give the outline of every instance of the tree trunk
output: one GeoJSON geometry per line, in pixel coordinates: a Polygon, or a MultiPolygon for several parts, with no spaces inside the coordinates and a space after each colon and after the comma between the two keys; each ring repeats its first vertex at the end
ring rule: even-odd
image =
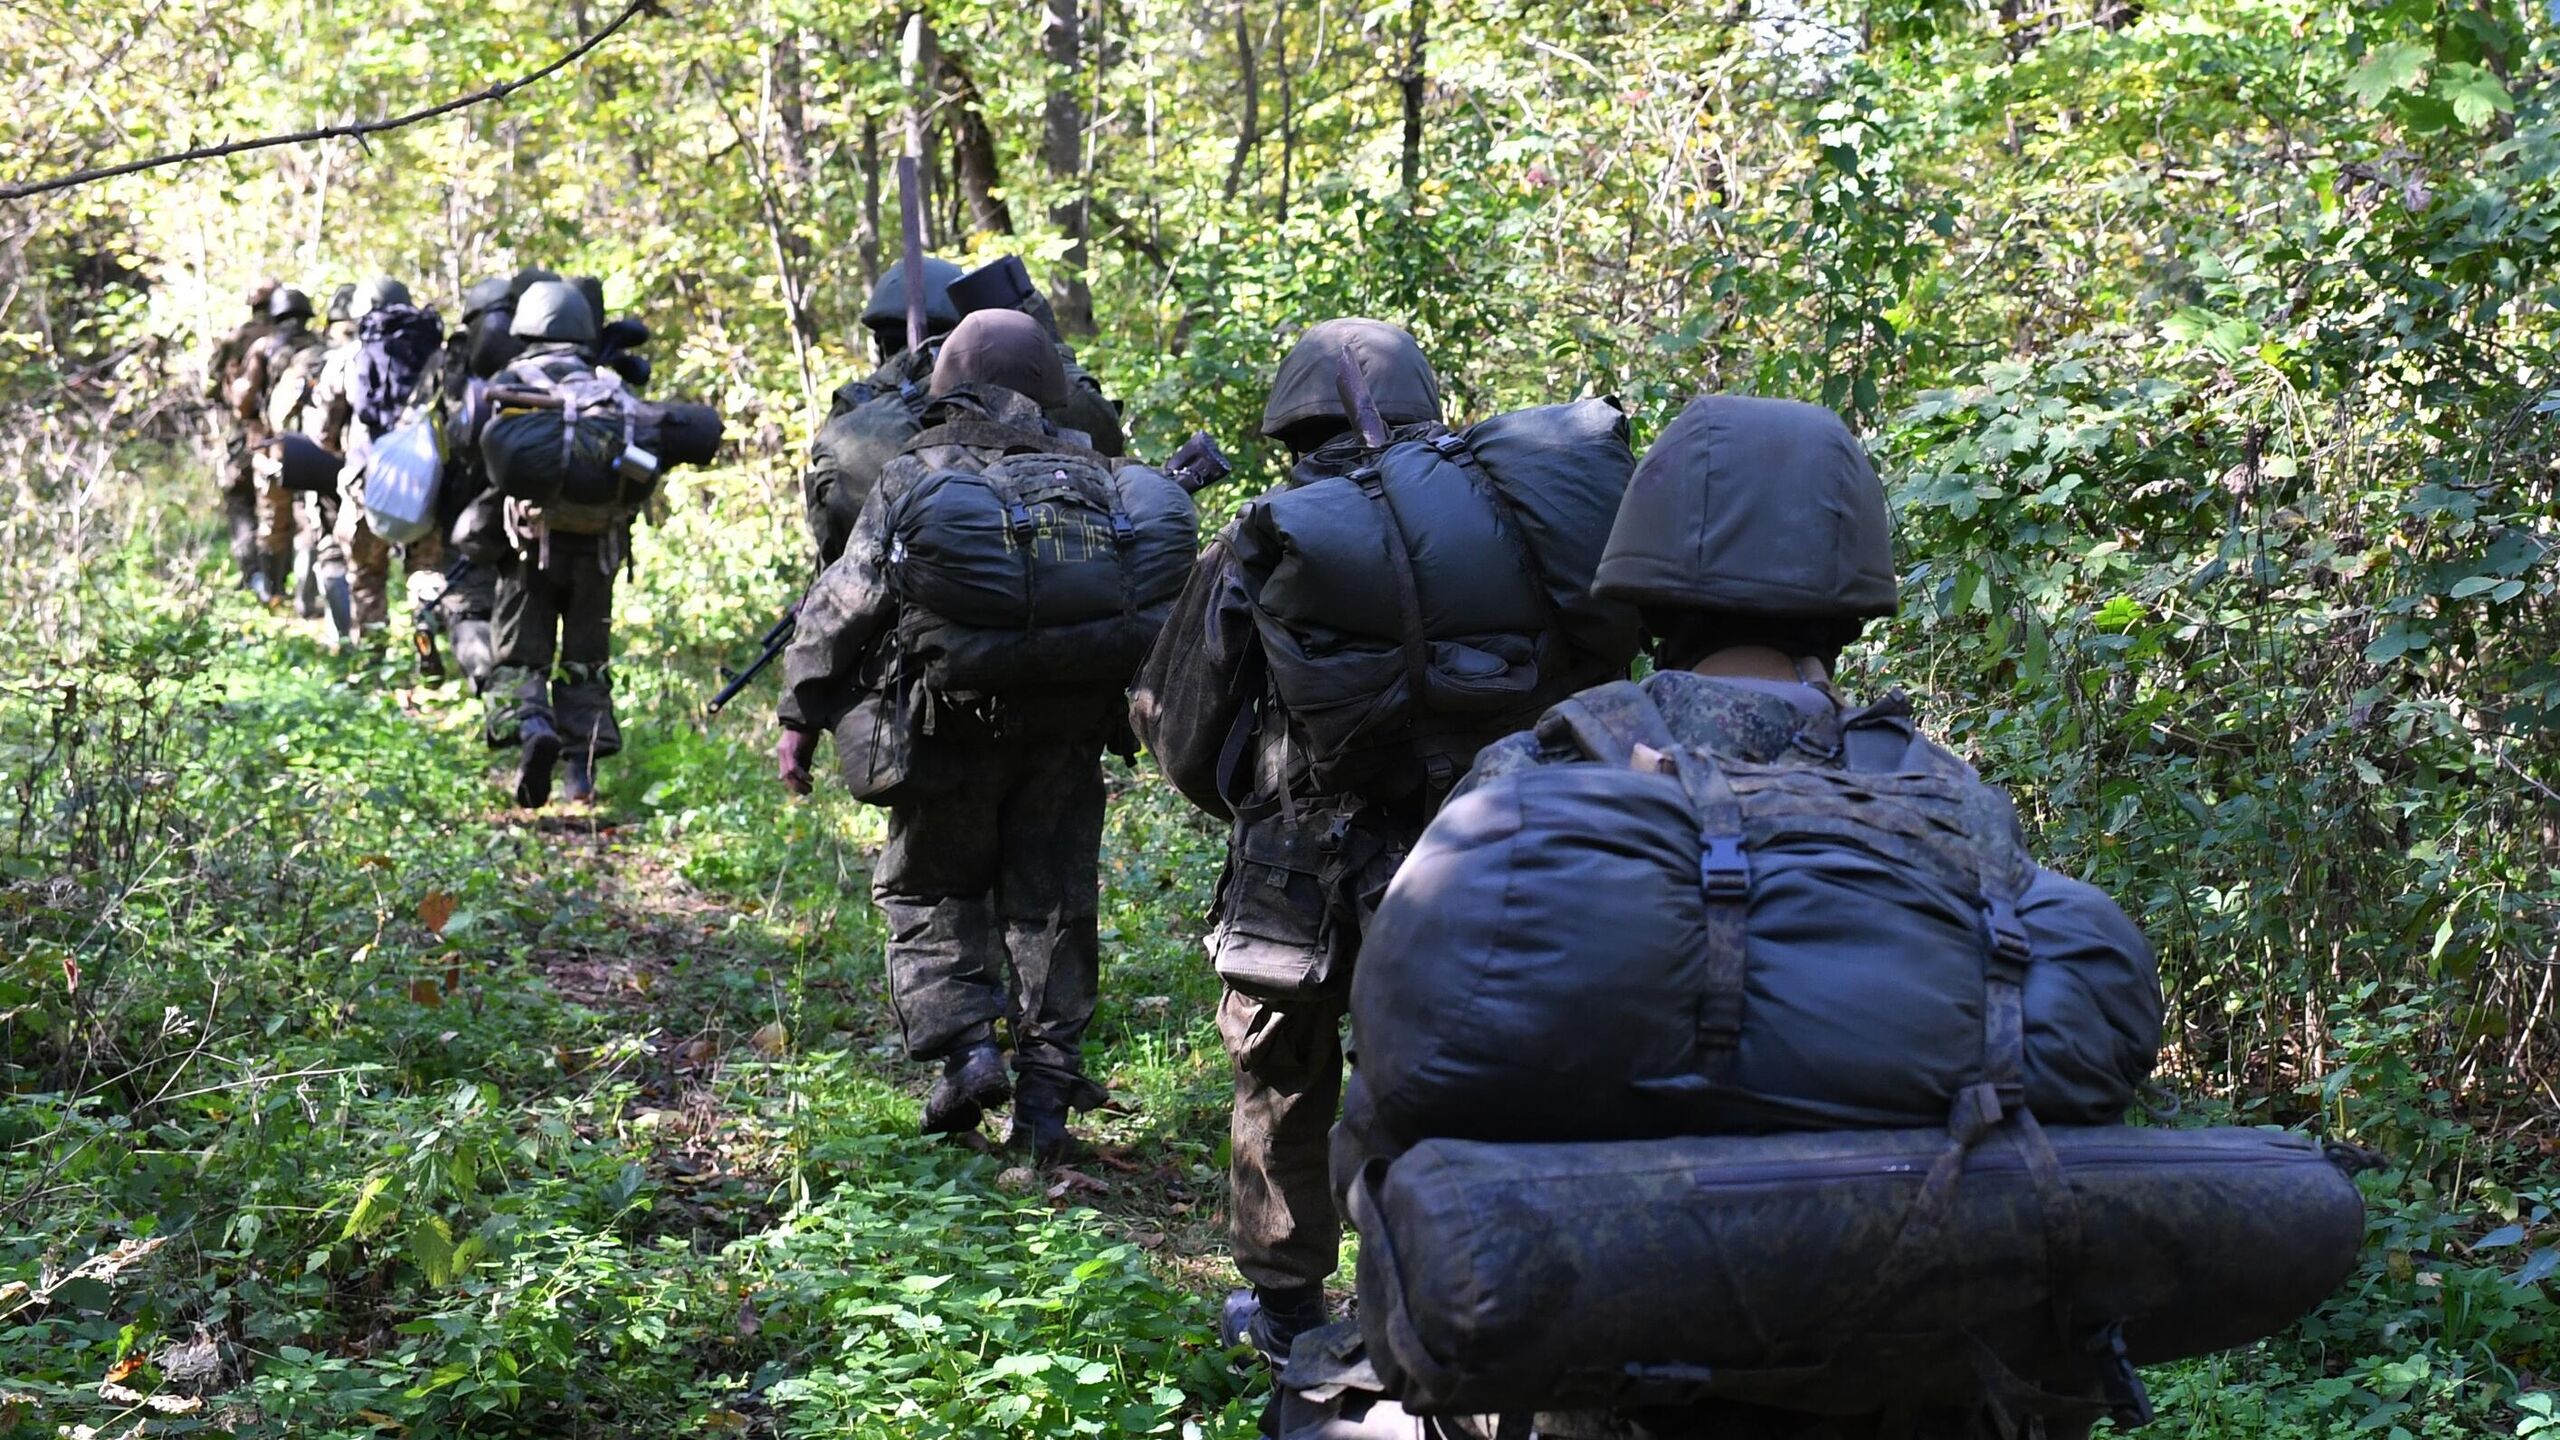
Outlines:
{"type": "Polygon", "coordinates": [[[1009,235],[1015,231],[1008,205],[1000,194],[1002,184],[996,145],[984,116],[980,94],[967,70],[946,52],[939,57],[941,83],[946,96],[947,128],[950,138],[956,183],[967,204],[970,226],[975,232],[1009,235]]]}
{"type": "Polygon", "coordinates": [[[1237,0],[1233,14],[1233,27],[1243,104],[1242,116],[1223,191],[1226,198],[1231,199],[1238,193],[1246,161],[1259,144],[1259,82],[1256,51],[1249,28],[1247,0],[1237,0]]]}
{"type": "Polygon", "coordinates": [[[779,242],[786,258],[786,282],[797,276],[798,283],[790,285],[790,319],[802,347],[815,345],[819,331],[806,280],[811,270],[812,244],[795,220],[806,212],[812,185],[803,90],[804,76],[797,31],[784,34],[771,48],[769,80],[779,151],[775,199],[779,242]]]}
{"type": "Polygon", "coordinates": [[[1425,61],[1429,10],[1428,0],[1411,0],[1411,26],[1403,71],[1399,79],[1402,96],[1401,187],[1409,200],[1417,193],[1421,168],[1423,133],[1423,109],[1426,93],[1425,61]]]}
{"type": "Polygon", "coordinates": [[[881,271],[881,174],[882,160],[879,141],[879,122],[876,115],[866,111],[862,127],[860,168],[863,178],[862,214],[857,235],[857,250],[861,269],[862,287],[866,297],[879,280],[881,271]]]}
{"type": "Polygon", "coordinates": [[[1281,127],[1282,149],[1279,187],[1275,211],[1275,218],[1284,224],[1289,218],[1294,159],[1295,121],[1293,80],[1288,51],[1288,24],[1291,0],[1279,0],[1274,33],[1274,59],[1281,86],[1281,127]]]}
{"type": "Polygon", "coordinates": [[[1079,0],[1044,0],[1043,45],[1048,66],[1044,113],[1044,158],[1051,187],[1050,222],[1068,242],[1059,267],[1050,280],[1050,301],[1061,330],[1074,336],[1094,333],[1091,296],[1085,272],[1089,256],[1089,211],[1080,192],[1083,175],[1083,113],[1076,92],[1083,39],[1079,0]]]}

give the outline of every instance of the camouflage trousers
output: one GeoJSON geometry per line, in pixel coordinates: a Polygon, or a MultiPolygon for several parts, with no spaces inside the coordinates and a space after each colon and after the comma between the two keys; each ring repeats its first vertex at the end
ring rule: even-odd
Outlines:
{"type": "Polygon", "coordinates": [[[610,672],[611,618],[617,549],[605,537],[556,533],[549,537],[543,556],[508,556],[496,578],[493,621],[496,661],[484,688],[486,741],[495,748],[516,746],[524,720],[539,718],[552,724],[571,748],[598,759],[618,753],[623,744],[612,706],[610,672]]]}
{"type": "MultiPolygon", "coordinates": [[[[1217,1022],[1234,1072],[1230,1135],[1231,1248],[1239,1273],[1251,1285],[1279,1290],[1322,1283],[1337,1270],[1342,1228],[1329,1180],[1330,1138],[1341,1102],[1346,1054],[1343,1040],[1350,969],[1355,965],[1358,942],[1401,860],[1420,833],[1421,823],[1363,808],[1353,826],[1373,842],[1361,862],[1339,877],[1333,894],[1308,897],[1311,912],[1274,927],[1313,938],[1343,925],[1351,932],[1334,941],[1337,967],[1331,984],[1317,993],[1279,1001],[1229,989],[1222,996],[1217,1022]]],[[[1232,882],[1220,891],[1231,903],[1236,891],[1232,882]]],[[[1266,894],[1259,903],[1267,907],[1280,902],[1266,894]]]]}
{"type": "Polygon", "coordinates": [[[259,436],[236,417],[217,411],[216,425],[223,450],[218,476],[228,532],[230,552],[244,584],[259,574],[280,585],[284,579],[293,536],[292,494],[281,484],[280,471],[274,462],[263,463],[251,445],[259,436]]]}
{"type": "Polygon", "coordinates": [[[389,576],[392,547],[372,529],[360,499],[361,486],[355,494],[341,500],[330,537],[342,556],[349,585],[354,619],[359,628],[387,626],[389,616],[389,576]]]}
{"type": "Polygon", "coordinates": [[[1082,1042],[1098,1001],[1098,860],[1106,801],[1098,741],[946,733],[917,742],[959,749],[932,767],[955,778],[951,787],[889,809],[887,841],[874,870],[873,893],[890,930],[886,954],[893,1003],[911,1059],[940,1059],[974,1028],[1004,1019],[1013,1031],[1018,1092],[1026,1099],[1090,1108],[1107,1095],[1082,1074],[1082,1042]]]}
{"type": "Polygon", "coordinates": [[[450,640],[457,664],[476,693],[486,693],[499,660],[492,618],[495,612],[498,576],[495,562],[471,558],[437,537],[431,562],[420,545],[410,547],[408,559],[413,567],[432,565],[443,573],[448,583],[436,606],[437,619],[450,640]]]}

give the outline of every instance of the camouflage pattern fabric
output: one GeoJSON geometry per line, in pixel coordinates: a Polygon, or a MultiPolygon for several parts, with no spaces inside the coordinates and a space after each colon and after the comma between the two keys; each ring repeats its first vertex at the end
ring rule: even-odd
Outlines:
{"type": "MultiPolygon", "coordinates": [[[[1817,744],[1826,728],[1836,745],[1836,703],[1824,686],[1732,681],[1672,670],[1651,675],[1642,684],[1674,736],[1682,744],[1712,751],[1721,757],[1755,764],[1773,761],[1802,740],[1817,744]]],[[[1495,777],[1518,770],[1583,758],[1576,749],[1549,750],[1534,732],[1519,732],[1481,751],[1457,793],[1464,793],[1495,777]]]]}
{"type": "Polygon", "coordinates": [[[244,374],[250,351],[274,329],[271,320],[256,314],[219,339],[207,363],[205,394],[215,442],[220,448],[216,479],[225,514],[231,553],[244,583],[267,564],[258,541],[257,495],[248,435],[238,411],[230,404],[229,389],[244,374]]]}
{"type": "Polygon", "coordinates": [[[544,555],[514,557],[497,576],[493,625],[497,659],[485,686],[485,738],[493,748],[518,745],[523,720],[537,716],[551,722],[574,752],[583,747],[593,759],[619,753],[621,738],[611,699],[610,659],[613,588],[621,552],[619,537],[554,533],[548,539],[544,555]]]}
{"type": "Polygon", "coordinates": [[[893,1002],[911,1059],[938,1060],[971,1028],[1001,1019],[1010,1023],[1020,1101],[1090,1108],[1108,1097],[1082,1073],[1082,1042],[1098,1001],[1098,866],[1106,795],[1096,739],[1060,739],[949,724],[921,743],[954,752],[936,764],[957,782],[924,804],[891,807],[887,841],[874,869],[873,894],[888,924],[886,957],[893,1002]]]}

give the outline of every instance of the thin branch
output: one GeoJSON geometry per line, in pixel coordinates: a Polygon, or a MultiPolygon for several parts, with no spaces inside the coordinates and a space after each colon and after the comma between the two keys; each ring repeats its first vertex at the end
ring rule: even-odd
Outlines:
{"type": "Polygon", "coordinates": [[[93,182],[185,162],[222,157],[268,148],[384,133],[503,98],[562,70],[598,47],[655,0],[632,0],[601,30],[532,73],[453,100],[384,120],[326,126],[295,133],[222,143],[104,167],[83,170],[49,180],[0,187],[0,201],[17,200],[93,182]]]}

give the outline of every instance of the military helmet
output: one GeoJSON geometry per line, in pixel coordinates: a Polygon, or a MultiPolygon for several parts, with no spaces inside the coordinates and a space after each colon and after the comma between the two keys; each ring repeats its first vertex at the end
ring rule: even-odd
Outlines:
{"type": "MultiPolygon", "coordinates": [[[[873,330],[885,355],[904,349],[907,296],[904,259],[890,265],[881,275],[860,317],[862,323],[873,330]]],[[[946,334],[962,319],[949,294],[950,285],[964,274],[958,264],[927,256],[922,263],[926,285],[926,319],[928,335],[946,334]]]]}
{"type": "Polygon", "coordinates": [[[360,319],[376,310],[397,306],[407,306],[413,303],[410,290],[402,281],[386,276],[372,278],[356,289],[350,318],[360,319]]]}
{"type": "Polygon", "coordinates": [[[598,337],[598,324],[586,301],[574,286],[556,279],[534,283],[518,300],[508,332],[518,339],[592,345],[598,337]]]}
{"type": "Polygon", "coordinates": [[[1068,396],[1068,385],[1055,342],[1032,316],[1013,310],[988,310],[971,313],[953,328],[936,358],[930,387],[933,394],[943,394],[960,385],[974,383],[996,384],[1025,396],[1045,408],[1063,403],[1068,396]]]}
{"type": "Polygon", "coordinates": [[[490,311],[510,307],[515,297],[511,279],[501,276],[484,279],[467,288],[462,295],[462,318],[467,323],[490,311]]]}
{"type": "Polygon", "coordinates": [[[272,292],[267,302],[267,313],[272,319],[299,318],[307,321],[314,316],[314,309],[308,296],[301,290],[284,285],[272,292]]]}
{"type": "Polygon", "coordinates": [[[282,283],[273,277],[262,277],[252,283],[246,293],[246,304],[251,310],[264,314],[272,296],[282,283]]]}
{"type": "Polygon", "coordinates": [[[1260,429],[1264,437],[1288,439],[1293,433],[1302,436],[1319,421],[1326,430],[1339,430],[1350,422],[1339,392],[1337,358],[1344,349],[1350,350],[1382,420],[1391,426],[1443,420],[1440,383],[1413,336],[1399,327],[1371,319],[1341,318],[1322,322],[1306,331],[1277,367],[1260,429]]]}
{"type": "Polygon", "coordinates": [[[527,291],[538,283],[563,279],[558,272],[543,267],[526,266],[509,279],[509,294],[511,299],[521,300],[527,291]]]}
{"type": "Polygon", "coordinates": [[[1777,619],[1862,620],[1894,614],[1899,589],[1891,557],[1891,522],[1884,491],[1866,451],[1841,417],[1826,408],[1797,401],[1709,394],[1692,401],[1651,446],[1632,476],[1595,575],[1593,595],[1646,608],[1777,619]]]}
{"type": "Polygon", "coordinates": [[[333,291],[325,309],[324,318],[332,324],[353,319],[352,307],[357,288],[351,283],[342,283],[333,291]]]}

